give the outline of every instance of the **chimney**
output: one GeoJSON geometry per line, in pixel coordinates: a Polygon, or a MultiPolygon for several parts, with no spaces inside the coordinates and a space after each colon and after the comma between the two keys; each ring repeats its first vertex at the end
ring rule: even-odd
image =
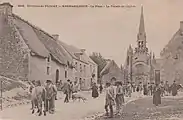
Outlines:
{"type": "Polygon", "coordinates": [[[3,15],[11,15],[12,13],[13,4],[12,6],[11,4],[7,2],[5,3],[0,4],[0,14],[3,15]]]}
{"type": "Polygon", "coordinates": [[[80,50],[83,54],[86,50],[87,49],[80,49],[80,50]]]}
{"type": "Polygon", "coordinates": [[[180,29],[182,33],[183,31],[183,21],[180,21],[180,29]]]}
{"type": "Polygon", "coordinates": [[[52,37],[56,40],[58,40],[59,39],[59,35],[57,34],[53,34],[52,37]]]}

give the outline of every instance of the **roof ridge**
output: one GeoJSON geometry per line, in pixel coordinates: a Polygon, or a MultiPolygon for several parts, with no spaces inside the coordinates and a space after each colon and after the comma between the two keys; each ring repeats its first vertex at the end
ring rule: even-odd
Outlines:
{"type": "Polygon", "coordinates": [[[56,39],[54,37],[47,32],[45,31],[39,27],[35,25],[34,25],[28,21],[19,16],[15,14],[11,14],[14,16],[12,17],[16,17],[29,25],[34,28],[43,32],[50,37],[54,39],[56,39]]]}

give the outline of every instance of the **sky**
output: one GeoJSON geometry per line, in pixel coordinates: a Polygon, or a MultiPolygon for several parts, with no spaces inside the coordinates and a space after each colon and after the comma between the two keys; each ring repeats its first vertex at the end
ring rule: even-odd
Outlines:
{"type": "Polygon", "coordinates": [[[92,52],[99,52],[106,58],[115,60],[118,65],[124,64],[126,57],[126,52],[129,45],[131,44],[133,48],[137,46],[137,36],[140,18],[141,4],[144,8],[144,15],[145,27],[147,39],[147,45],[149,49],[155,53],[156,57],[159,57],[159,53],[168,42],[176,31],[180,28],[180,23],[183,19],[183,0],[0,0],[0,2],[10,2],[13,6],[13,12],[21,17],[51,34],[59,34],[60,40],[68,44],[74,45],[79,48],[86,49],[88,54],[92,52]],[[84,8],[50,8],[26,7],[22,8],[17,5],[28,5],[33,5],[70,5],[70,4],[87,5],[132,5],[136,7],[106,8],[90,8],[92,7],[84,8]]]}

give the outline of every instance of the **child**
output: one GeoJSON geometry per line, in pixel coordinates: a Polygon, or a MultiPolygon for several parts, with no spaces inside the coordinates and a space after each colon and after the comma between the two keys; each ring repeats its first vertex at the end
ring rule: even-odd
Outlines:
{"type": "Polygon", "coordinates": [[[122,105],[124,102],[124,97],[122,85],[121,81],[119,81],[115,84],[117,84],[116,93],[116,109],[117,113],[115,114],[120,114],[122,105]]]}
{"type": "Polygon", "coordinates": [[[115,100],[114,102],[115,98],[115,91],[113,86],[111,86],[111,85],[108,81],[106,84],[107,89],[106,87],[106,92],[105,105],[106,115],[108,116],[109,115],[108,108],[109,106],[110,112],[110,118],[114,117],[113,116],[113,107],[115,104],[115,100]]]}

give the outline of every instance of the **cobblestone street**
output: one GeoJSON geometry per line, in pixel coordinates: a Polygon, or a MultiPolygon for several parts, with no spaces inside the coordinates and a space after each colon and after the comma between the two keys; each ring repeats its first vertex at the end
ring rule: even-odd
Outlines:
{"type": "MultiPolygon", "coordinates": [[[[179,96],[174,98],[170,96],[169,96],[167,97],[162,98],[162,103],[160,106],[156,107],[152,104],[152,97],[143,98],[130,103],[125,106],[123,112],[122,116],[113,118],[108,120],[122,120],[120,119],[127,120],[182,120],[183,118],[183,96],[179,96]]],[[[105,116],[97,119],[95,120],[106,120],[105,116]]]]}
{"type": "MultiPolygon", "coordinates": [[[[30,107],[32,106],[29,104],[11,108],[4,109],[1,113],[0,111],[0,115],[3,120],[40,120],[75,120],[90,119],[94,116],[97,116],[104,113],[104,102],[105,94],[100,95],[99,98],[93,99],[91,96],[91,92],[82,92],[83,96],[85,96],[87,99],[86,103],[77,101],[75,102],[71,101],[70,103],[65,104],[63,101],[63,99],[59,100],[56,101],[56,113],[52,115],[48,114],[47,116],[42,116],[40,117],[35,114],[36,115],[32,115],[31,112],[30,107]]],[[[125,101],[128,102],[129,100],[136,99],[136,93],[135,95],[134,93],[132,98],[126,98],[125,101]]]]}

